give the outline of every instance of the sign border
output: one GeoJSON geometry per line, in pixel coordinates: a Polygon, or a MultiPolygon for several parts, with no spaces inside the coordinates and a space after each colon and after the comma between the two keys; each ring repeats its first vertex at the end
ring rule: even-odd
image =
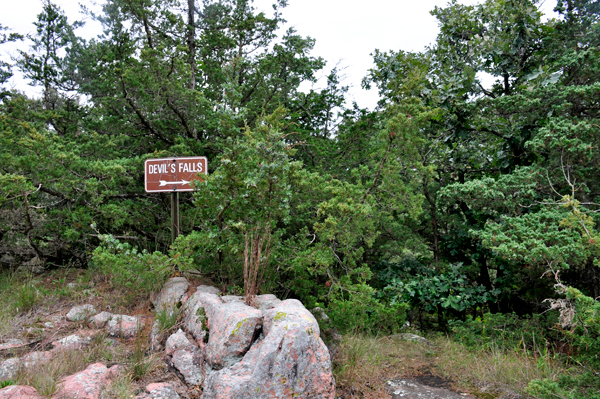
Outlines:
{"type": "Polygon", "coordinates": [[[144,185],[146,193],[171,192],[171,193],[178,192],[188,192],[197,191],[194,189],[180,189],[174,188],[176,189],[156,190],[148,191],[147,185],[148,181],[146,177],[147,165],[148,162],[151,161],[172,160],[174,159],[178,160],[194,159],[204,159],[206,167],[204,173],[202,174],[207,175],[208,164],[208,160],[206,156],[193,156],[191,157],[176,157],[156,158],[146,159],[144,163],[144,185]]]}

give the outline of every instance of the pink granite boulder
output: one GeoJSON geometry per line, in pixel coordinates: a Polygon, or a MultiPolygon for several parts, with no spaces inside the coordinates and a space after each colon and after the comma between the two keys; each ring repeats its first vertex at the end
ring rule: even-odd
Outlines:
{"type": "Polygon", "coordinates": [[[180,308],[187,299],[187,291],[189,287],[189,282],[183,277],[173,277],[167,281],[159,293],[155,295],[151,298],[151,302],[154,306],[156,312],[168,311],[170,312],[177,308],[180,308]]]}
{"type": "Polygon", "coordinates": [[[319,328],[314,316],[296,300],[285,300],[275,307],[265,312],[263,323],[263,339],[255,343],[239,363],[212,373],[205,383],[202,399],[253,398],[309,398],[314,399],[335,398],[335,384],[331,369],[329,354],[325,345],[319,336],[319,328]]]}
{"type": "Polygon", "coordinates": [[[165,346],[165,353],[167,357],[167,362],[171,367],[175,369],[185,382],[192,385],[200,385],[204,382],[207,370],[204,358],[203,352],[190,341],[181,329],[176,333],[171,335],[167,340],[165,346]]]}
{"type": "Polygon", "coordinates": [[[108,321],[106,325],[106,330],[108,334],[112,336],[126,338],[130,338],[136,336],[143,328],[143,322],[140,317],[135,316],[121,315],[113,315],[108,321]]]}
{"type": "Polygon", "coordinates": [[[202,385],[208,372],[208,368],[204,360],[204,357],[201,351],[195,346],[191,346],[184,349],[180,349],[173,352],[172,356],[168,362],[170,366],[175,369],[186,383],[190,385],[202,385]]]}
{"type": "Polygon", "coordinates": [[[221,299],[215,294],[202,290],[199,288],[189,299],[184,306],[182,311],[183,317],[183,328],[194,337],[198,345],[203,346],[208,340],[209,330],[207,309],[210,311],[221,305],[222,303],[221,299]]]}
{"type": "Polygon", "coordinates": [[[102,388],[110,383],[113,378],[119,373],[121,366],[116,365],[108,369],[104,364],[96,363],[89,366],[83,371],[67,377],[63,381],[59,383],[56,398],[98,399],[99,399],[102,388]]]}
{"type": "Polygon", "coordinates": [[[34,388],[29,386],[11,385],[0,390],[0,399],[44,399],[34,388]]]}
{"type": "Polygon", "coordinates": [[[192,347],[193,345],[186,336],[184,332],[180,328],[176,333],[172,334],[167,340],[165,346],[165,354],[168,356],[174,353],[175,351],[192,347]]]}
{"type": "Polygon", "coordinates": [[[214,303],[205,307],[208,318],[209,338],[206,348],[206,359],[211,366],[216,369],[220,369],[224,367],[228,367],[238,362],[241,358],[249,349],[253,341],[259,336],[262,320],[262,313],[260,310],[250,307],[239,301],[234,301],[225,303],[214,303]]]}

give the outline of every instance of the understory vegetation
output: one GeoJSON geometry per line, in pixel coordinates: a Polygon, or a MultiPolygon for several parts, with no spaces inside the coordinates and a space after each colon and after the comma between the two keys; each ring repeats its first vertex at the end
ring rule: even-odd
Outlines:
{"type": "MultiPolygon", "coordinates": [[[[175,272],[208,278],[226,293],[252,296],[263,292],[301,300],[309,310],[320,306],[329,316],[327,328],[344,334],[335,363],[338,388],[350,395],[378,397],[381,375],[434,373],[453,382],[456,387],[489,399],[507,392],[541,398],[600,398],[600,235],[598,231],[600,197],[600,3],[592,0],[557,0],[557,18],[544,19],[535,0],[487,0],[468,6],[455,1],[431,11],[441,27],[437,40],[421,52],[373,50],[374,65],[362,82],[365,88],[378,91],[380,100],[373,111],[347,103],[339,72],[312,53],[314,40],[286,27],[280,12],[288,1],[276,0],[271,15],[255,11],[251,0],[105,0],[101,13],[87,15],[102,22],[104,34],[88,41],[76,36],[80,22],[70,21],[58,6],[47,0],[31,34],[26,37],[0,26],[0,44],[20,41],[20,55],[0,66],[0,289],[5,304],[0,310],[0,337],[10,337],[14,320],[30,317],[48,301],[89,297],[100,285],[113,306],[131,309],[142,304],[175,272]],[[180,193],[180,236],[171,243],[169,194],[144,192],[144,161],[151,158],[206,156],[209,172],[194,192],[180,193]],[[17,70],[42,91],[38,99],[7,88],[8,79],[17,70]],[[427,335],[430,345],[397,340],[404,331],[427,335]],[[49,282],[22,272],[41,268],[52,273],[49,282]],[[77,291],[63,283],[77,269],[77,291]],[[313,83],[311,90],[298,89],[305,82],[313,83]]],[[[129,376],[146,373],[142,355],[129,376]]],[[[51,393],[54,379],[39,382],[42,392],[51,393]]],[[[46,374],[63,375],[61,362],[46,374]]],[[[177,321],[164,319],[160,323],[169,330],[177,321]]],[[[113,387],[127,392],[129,380],[113,387]]]]}

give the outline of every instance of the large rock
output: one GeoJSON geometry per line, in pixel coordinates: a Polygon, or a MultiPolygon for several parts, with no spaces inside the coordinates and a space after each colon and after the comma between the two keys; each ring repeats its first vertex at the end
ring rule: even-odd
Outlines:
{"type": "Polygon", "coordinates": [[[197,347],[193,346],[185,349],[176,350],[173,354],[170,361],[172,367],[176,369],[181,375],[186,383],[192,385],[201,385],[204,383],[205,377],[208,371],[202,353],[197,347]]]}
{"type": "MultiPolygon", "coordinates": [[[[205,310],[208,316],[209,338],[206,350],[206,358],[212,367],[218,369],[230,366],[238,362],[241,358],[249,349],[254,339],[258,336],[262,322],[262,313],[260,310],[247,306],[242,301],[235,301],[220,303],[214,301],[205,305],[205,310]]],[[[203,294],[207,296],[212,294],[203,294]]]]}
{"type": "Polygon", "coordinates": [[[187,298],[186,294],[189,287],[189,282],[183,277],[174,277],[167,281],[159,293],[151,298],[151,301],[155,308],[156,312],[170,311],[170,312],[177,308],[180,308],[187,298]]]}
{"type": "Polygon", "coordinates": [[[201,385],[204,381],[205,377],[207,373],[207,369],[202,351],[190,342],[183,331],[180,328],[176,333],[171,335],[167,340],[165,346],[165,355],[170,356],[169,365],[177,370],[185,382],[192,385],[201,385]]]}
{"type": "Polygon", "coordinates": [[[193,347],[193,345],[186,336],[184,332],[180,328],[176,333],[172,334],[167,340],[165,346],[165,354],[168,356],[178,350],[185,349],[193,347]]]}
{"type": "Polygon", "coordinates": [[[84,304],[86,305],[81,305],[73,307],[67,314],[66,317],[67,320],[72,322],[76,321],[80,321],[88,319],[91,316],[95,315],[97,312],[94,306],[90,304],[84,304]]]}
{"type": "MultiPolygon", "coordinates": [[[[319,326],[312,314],[297,300],[287,300],[265,312],[263,320],[263,330],[264,338],[253,345],[240,362],[211,374],[205,383],[202,399],[251,398],[334,398],[335,387],[328,350],[319,336],[319,326]]],[[[211,318],[211,340],[213,322],[211,318]]]]}
{"type": "Polygon", "coordinates": [[[183,317],[183,327],[187,332],[193,336],[199,346],[203,347],[208,340],[209,331],[207,309],[213,309],[222,304],[221,300],[216,294],[208,292],[204,289],[200,290],[200,286],[199,288],[189,299],[184,306],[182,311],[183,317]]]}
{"type": "Polygon", "coordinates": [[[121,366],[116,365],[108,369],[104,364],[96,363],[89,366],[83,371],[67,377],[58,385],[58,390],[55,396],[57,398],[97,399],[99,399],[102,388],[108,385],[120,370],[121,366]]]}
{"type": "Polygon", "coordinates": [[[34,388],[29,386],[11,385],[0,390],[0,399],[44,399],[34,388]]]}

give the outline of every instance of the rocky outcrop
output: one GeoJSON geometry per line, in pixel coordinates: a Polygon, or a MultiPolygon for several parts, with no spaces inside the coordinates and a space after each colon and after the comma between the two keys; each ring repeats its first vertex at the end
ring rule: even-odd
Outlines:
{"type": "Polygon", "coordinates": [[[241,296],[217,296],[218,290],[205,286],[199,286],[182,308],[182,329],[171,335],[165,343],[166,361],[187,385],[203,385],[202,399],[223,398],[333,398],[335,394],[335,384],[332,373],[329,352],[321,339],[319,326],[314,316],[297,300],[281,301],[273,295],[260,295],[255,298],[255,307],[247,306],[241,296]]]}
{"type": "Polygon", "coordinates": [[[230,301],[232,302],[214,303],[206,308],[208,317],[209,333],[209,338],[206,350],[206,356],[207,360],[213,368],[219,369],[231,366],[239,361],[248,350],[253,341],[258,335],[262,326],[262,313],[260,310],[250,307],[239,301],[230,301]]]}
{"type": "Polygon", "coordinates": [[[71,321],[72,322],[85,320],[92,316],[96,314],[97,312],[94,306],[90,304],[84,304],[86,305],[81,305],[73,307],[67,314],[66,317],[67,321],[71,321]]]}
{"type": "Polygon", "coordinates": [[[218,398],[285,398],[293,397],[304,398],[334,398],[335,388],[329,356],[327,349],[319,337],[319,327],[313,316],[296,300],[286,300],[266,312],[263,318],[263,338],[254,344],[241,361],[232,366],[212,373],[208,378],[204,387],[203,399],[218,398]]]}
{"type": "Polygon", "coordinates": [[[96,363],[89,366],[83,371],[67,377],[59,384],[57,393],[54,397],[59,398],[100,399],[100,393],[103,387],[109,384],[112,379],[119,373],[121,366],[116,365],[110,368],[101,363],[96,363]]]}

